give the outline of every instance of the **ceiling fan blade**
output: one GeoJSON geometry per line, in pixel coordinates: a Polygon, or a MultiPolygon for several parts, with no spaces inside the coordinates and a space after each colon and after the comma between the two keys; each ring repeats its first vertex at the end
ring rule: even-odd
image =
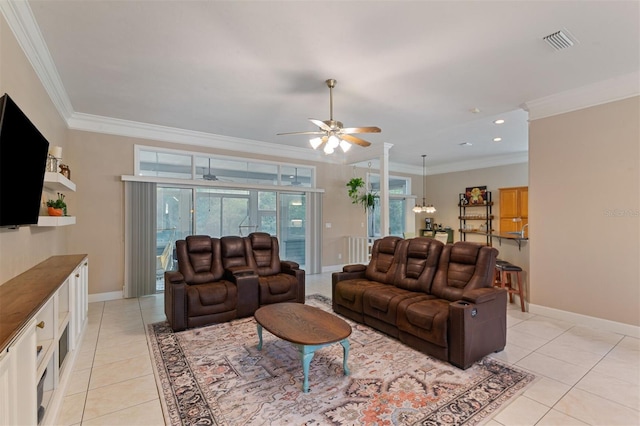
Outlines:
{"type": "Polygon", "coordinates": [[[363,147],[367,147],[371,145],[371,143],[365,140],[358,137],[347,134],[342,134],[341,133],[340,138],[345,140],[348,142],[353,143],[359,145],[363,147]]]}
{"type": "Polygon", "coordinates": [[[320,128],[326,131],[330,131],[333,129],[323,121],[315,119],[310,119],[312,118],[308,119],[314,124],[320,128]]]}
{"type": "Polygon", "coordinates": [[[360,127],[342,128],[341,131],[343,133],[380,133],[381,131],[382,130],[378,127],[372,126],[369,126],[365,127],[360,127]]]}
{"type": "Polygon", "coordinates": [[[277,133],[277,135],[299,135],[303,134],[312,135],[322,135],[326,133],[323,131],[304,131],[302,132],[293,132],[281,133],[277,133]]]}

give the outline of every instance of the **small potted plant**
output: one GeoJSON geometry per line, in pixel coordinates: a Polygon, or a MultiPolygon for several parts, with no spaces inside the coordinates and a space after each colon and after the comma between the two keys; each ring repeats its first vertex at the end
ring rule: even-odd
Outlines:
{"type": "Polygon", "coordinates": [[[48,214],[51,216],[67,216],[67,206],[64,201],[65,195],[61,193],[58,193],[58,198],[54,200],[50,199],[46,203],[48,210],[48,214]]]}

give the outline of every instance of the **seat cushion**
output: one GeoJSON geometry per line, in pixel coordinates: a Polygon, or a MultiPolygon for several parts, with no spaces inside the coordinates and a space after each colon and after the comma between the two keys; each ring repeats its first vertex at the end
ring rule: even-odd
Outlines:
{"type": "Polygon", "coordinates": [[[425,294],[419,293],[388,285],[389,286],[365,288],[363,295],[363,311],[364,315],[372,317],[392,325],[396,325],[397,317],[397,307],[400,302],[406,299],[419,297],[425,294]]]}
{"type": "Polygon", "coordinates": [[[193,285],[186,285],[187,307],[188,317],[216,314],[235,310],[237,306],[237,289],[235,285],[228,281],[223,280],[215,282],[193,285]]]}
{"type": "Polygon", "coordinates": [[[298,295],[298,279],[293,275],[292,275],[282,273],[278,274],[258,277],[259,285],[259,297],[260,305],[270,304],[296,300],[298,295]]]}
{"type": "Polygon", "coordinates": [[[363,314],[363,295],[365,290],[380,287],[385,287],[389,285],[363,278],[361,279],[354,279],[339,281],[335,286],[333,294],[333,303],[360,314],[363,314]]]}
{"type": "Polygon", "coordinates": [[[435,298],[415,298],[403,301],[399,303],[398,308],[397,328],[412,335],[436,345],[447,348],[447,342],[449,307],[449,301],[435,298]]]}

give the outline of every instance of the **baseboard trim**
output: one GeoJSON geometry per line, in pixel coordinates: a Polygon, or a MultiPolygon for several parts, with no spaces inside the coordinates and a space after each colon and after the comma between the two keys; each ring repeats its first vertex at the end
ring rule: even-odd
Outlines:
{"type": "Polygon", "coordinates": [[[89,303],[123,299],[123,291],[115,291],[111,292],[92,294],[88,294],[88,301],[89,303]]]}
{"type": "Polygon", "coordinates": [[[640,338],[640,327],[604,319],[589,316],[533,304],[528,304],[529,312],[535,314],[541,315],[552,318],[575,323],[582,326],[591,327],[602,330],[629,336],[636,338],[640,338]]]}

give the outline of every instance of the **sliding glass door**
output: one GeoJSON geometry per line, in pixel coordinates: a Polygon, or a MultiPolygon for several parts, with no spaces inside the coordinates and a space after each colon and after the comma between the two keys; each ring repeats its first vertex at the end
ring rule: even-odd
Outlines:
{"type": "Polygon", "coordinates": [[[307,220],[306,197],[304,192],[298,193],[243,189],[233,189],[202,187],[188,188],[172,187],[157,185],[157,219],[158,227],[156,241],[158,259],[157,270],[157,291],[163,290],[163,271],[175,269],[175,241],[190,235],[208,235],[214,237],[230,235],[244,236],[256,231],[268,233],[279,238],[281,259],[294,261],[304,267],[306,256],[306,226],[307,220]]]}

